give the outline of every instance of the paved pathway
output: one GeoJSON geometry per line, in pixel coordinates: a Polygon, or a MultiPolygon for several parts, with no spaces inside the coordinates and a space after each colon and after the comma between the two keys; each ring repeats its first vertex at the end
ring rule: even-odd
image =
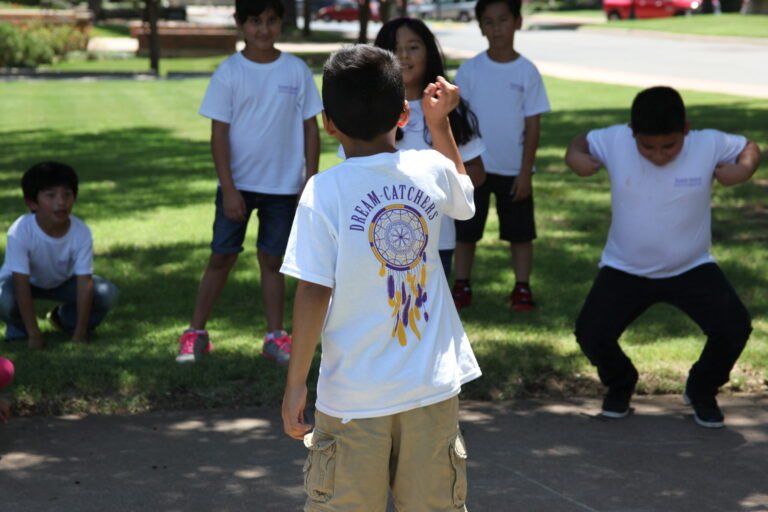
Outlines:
{"type": "MultiPolygon", "coordinates": [[[[725,397],[721,401],[728,420],[726,429],[709,430],[696,426],[679,397],[640,397],[635,400],[636,414],[624,420],[606,421],[593,417],[600,404],[595,400],[484,402],[465,402],[462,407],[462,420],[470,458],[470,511],[475,512],[553,512],[768,511],[768,395],[725,397]]],[[[15,419],[0,429],[0,490],[4,511],[43,512],[54,511],[145,511],[170,512],[235,511],[280,512],[300,510],[303,499],[301,470],[305,453],[302,444],[283,435],[277,408],[261,409],[161,412],[131,416],[101,416],[15,419]]]]}

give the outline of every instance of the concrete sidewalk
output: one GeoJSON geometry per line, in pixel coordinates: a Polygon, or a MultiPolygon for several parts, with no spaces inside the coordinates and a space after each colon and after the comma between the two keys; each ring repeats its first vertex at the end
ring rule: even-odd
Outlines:
{"type": "MultiPolygon", "coordinates": [[[[600,405],[598,400],[486,402],[465,402],[462,407],[462,423],[469,452],[470,480],[469,511],[515,511],[554,512],[605,511],[768,511],[768,396],[734,396],[720,399],[728,422],[724,430],[708,430],[697,426],[678,396],[637,397],[633,417],[611,422],[593,417],[600,405]]],[[[277,408],[259,409],[165,412],[128,416],[103,416],[14,419],[0,431],[0,494],[4,511],[262,511],[299,511],[304,500],[301,471],[305,454],[303,444],[283,436],[277,408]]]]}

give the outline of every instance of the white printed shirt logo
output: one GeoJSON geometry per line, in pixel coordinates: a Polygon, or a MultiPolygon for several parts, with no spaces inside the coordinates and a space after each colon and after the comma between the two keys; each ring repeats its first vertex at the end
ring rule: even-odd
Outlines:
{"type": "Polygon", "coordinates": [[[283,85],[279,85],[278,88],[278,92],[281,93],[293,95],[295,96],[298,95],[298,90],[299,90],[298,86],[283,85]]]}
{"type": "Polygon", "coordinates": [[[700,187],[703,183],[703,179],[700,177],[680,177],[675,178],[674,187],[700,187]]]}
{"type": "Polygon", "coordinates": [[[394,320],[392,337],[396,336],[401,346],[407,345],[408,329],[420,340],[421,336],[417,323],[423,318],[426,323],[430,318],[424,307],[427,301],[426,284],[426,249],[428,238],[428,227],[425,219],[417,209],[404,204],[393,204],[383,208],[376,213],[370,224],[368,232],[369,243],[373,253],[382,265],[378,275],[386,278],[387,296],[394,320]]]}

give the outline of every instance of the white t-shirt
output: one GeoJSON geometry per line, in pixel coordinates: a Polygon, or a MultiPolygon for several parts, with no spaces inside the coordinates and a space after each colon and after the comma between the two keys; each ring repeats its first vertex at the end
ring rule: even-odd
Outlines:
{"type": "MultiPolygon", "coordinates": [[[[424,138],[425,123],[421,100],[409,100],[410,116],[407,125],[402,129],[404,137],[395,143],[397,149],[402,150],[415,149],[420,150],[432,148],[424,138]]],[[[440,227],[438,250],[454,250],[456,246],[456,236],[455,223],[452,218],[443,216],[440,227]]],[[[458,146],[463,163],[471,160],[483,154],[487,148],[479,136],[475,136],[465,144],[458,146]]],[[[340,144],[337,154],[341,159],[345,158],[343,147],[340,144]]]]}
{"type": "Polygon", "coordinates": [[[651,278],[663,278],[678,275],[699,265],[715,261],[711,253],[711,193],[715,166],[722,162],[734,162],[746,145],[747,138],[714,130],[689,131],[680,154],[669,164],[659,167],[640,155],[630,127],[626,125],[617,125],[589,132],[587,136],[590,153],[604,164],[610,176],[612,219],[606,245],[599,266],[609,266],[634,275],[651,278]]]}
{"type": "Polygon", "coordinates": [[[482,137],[487,149],[482,156],[486,172],[504,176],[519,176],[523,156],[524,126],[525,118],[548,112],[550,107],[542,79],[537,69],[532,62],[522,56],[511,62],[503,63],[495,62],[488,57],[486,51],[463,63],[458,70],[455,79],[462,95],[478,118],[482,137]]]}
{"type": "Polygon", "coordinates": [[[322,357],[317,392],[317,409],[331,416],[348,419],[381,417],[437,403],[458,394],[462,384],[478,377],[481,373],[451,297],[433,237],[443,216],[464,220],[474,216],[473,189],[469,177],[457,173],[454,164],[434,150],[387,153],[352,158],[311,178],[299,202],[281,272],[334,290],[322,334],[322,357]]]}
{"type": "Polygon", "coordinates": [[[52,289],[62,284],[73,276],[80,275],[90,275],[93,271],[93,243],[90,229],[83,221],[74,215],[70,216],[70,228],[64,236],[56,238],[46,234],[38,225],[34,213],[28,213],[18,218],[11,226],[8,232],[5,258],[3,266],[0,270],[0,278],[4,279],[14,273],[28,275],[31,285],[45,289],[52,289]]]}
{"type": "Polygon", "coordinates": [[[230,125],[230,165],[235,185],[238,190],[271,194],[296,194],[302,185],[304,170],[304,140],[303,121],[316,116],[322,109],[322,104],[310,70],[302,60],[290,54],[282,53],[274,62],[263,64],[250,61],[240,53],[236,53],[223,62],[212,76],[199,111],[201,115],[230,125]]]}

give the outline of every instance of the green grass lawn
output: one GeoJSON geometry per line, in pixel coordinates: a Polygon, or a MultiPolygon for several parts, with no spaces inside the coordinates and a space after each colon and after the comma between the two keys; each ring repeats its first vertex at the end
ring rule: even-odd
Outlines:
{"type": "MultiPolygon", "coordinates": [[[[95,234],[95,271],[114,281],[121,289],[121,301],[88,346],[75,346],[41,320],[50,347],[40,353],[28,350],[24,342],[0,343],[0,353],[16,361],[17,380],[10,390],[18,413],[54,413],[66,411],[126,412],[157,408],[230,406],[279,403],[285,372],[258,356],[265,327],[252,228],[243,254],[208,325],[216,349],[203,364],[180,367],[174,362],[178,333],[188,325],[199,280],[208,256],[216,181],[209,150],[209,122],[196,114],[207,80],[180,81],[124,82],[120,81],[0,83],[0,141],[0,229],[4,232],[25,209],[18,185],[22,171],[39,160],[56,159],[70,163],[79,171],[82,182],[75,213],[86,220],[95,234]]],[[[476,398],[588,395],[601,393],[594,372],[578,349],[572,333],[574,319],[591,284],[609,223],[608,183],[604,174],[584,181],[567,172],[562,162],[564,147],[573,135],[595,127],[627,120],[627,108],[637,89],[546,79],[554,112],[545,116],[536,179],[538,239],[533,284],[540,306],[533,314],[511,314],[503,303],[513,284],[507,246],[497,239],[497,222],[491,221],[479,248],[474,278],[475,304],[462,314],[485,376],[465,387],[465,396],[476,398]]],[[[714,252],[754,316],[754,334],[734,373],[729,390],[764,390],[768,364],[768,212],[764,206],[768,183],[764,171],[749,185],[728,189],[717,187],[714,199],[714,252]]],[[[642,316],[627,332],[622,343],[641,371],[640,393],[680,392],[688,369],[702,347],[702,336],[686,316],[660,305],[642,316]]],[[[746,134],[768,148],[768,101],[699,93],[685,93],[694,127],[713,126],[746,134]]],[[[336,163],[336,143],[324,135],[321,170],[336,163]]],[[[289,280],[289,298],[296,284],[289,280]]]]}
{"type": "Polygon", "coordinates": [[[612,21],[606,24],[594,25],[596,29],[619,29],[648,30],[681,34],[709,36],[720,36],[768,38],[768,15],[743,15],[735,13],[716,15],[699,15],[652,19],[612,21]]]}

